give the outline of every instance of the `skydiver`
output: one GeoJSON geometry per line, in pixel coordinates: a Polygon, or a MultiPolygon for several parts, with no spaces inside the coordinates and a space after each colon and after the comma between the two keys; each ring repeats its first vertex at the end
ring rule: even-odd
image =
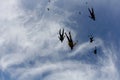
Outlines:
{"type": "Polygon", "coordinates": [[[48,11],[51,9],[47,8],[48,11]]]}
{"type": "Polygon", "coordinates": [[[97,54],[97,49],[95,45],[94,54],[97,54]]]}
{"type": "Polygon", "coordinates": [[[49,1],[50,3],[50,0],[49,1]]]}
{"type": "Polygon", "coordinates": [[[90,42],[91,44],[94,40],[94,38],[91,34],[90,36],[89,40],[90,38],[90,42]]]}
{"type": "Polygon", "coordinates": [[[95,21],[95,14],[93,9],[92,7],[90,11],[90,8],[88,8],[90,15],[89,17],[95,21]]]}
{"type": "Polygon", "coordinates": [[[81,12],[79,11],[80,16],[81,14],[81,12]]]}
{"type": "Polygon", "coordinates": [[[61,33],[61,29],[59,31],[59,35],[58,37],[62,43],[64,39],[65,38],[64,33],[64,28],[61,33]]]}
{"type": "Polygon", "coordinates": [[[73,43],[72,37],[70,31],[69,34],[69,38],[68,36],[65,32],[65,34],[68,40],[68,44],[72,51],[73,47],[77,44],[77,42],[73,43]]]}

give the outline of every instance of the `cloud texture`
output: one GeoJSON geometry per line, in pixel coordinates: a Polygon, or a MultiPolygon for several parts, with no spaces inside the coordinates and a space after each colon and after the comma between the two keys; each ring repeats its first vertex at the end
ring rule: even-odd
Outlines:
{"type": "MultiPolygon", "coordinates": [[[[86,1],[80,0],[51,0],[50,4],[47,0],[1,0],[0,7],[0,12],[1,10],[0,17],[0,72],[0,80],[119,80],[120,76],[119,75],[119,71],[118,64],[119,66],[118,56],[117,56],[119,52],[114,43],[114,42],[110,41],[111,44],[108,44],[102,36],[103,33],[98,33],[93,31],[99,35],[95,38],[95,42],[92,44],[89,43],[88,38],[82,37],[88,35],[91,30],[87,30],[85,31],[84,27],[88,26],[92,27],[92,25],[99,27],[101,27],[100,26],[91,21],[88,17],[85,17],[86,16],[90,15],[86,13],[87,11],[87,7],[92,6],[96,7],[96,12],[97,17],[101,14],[97,14],[99,11],[97,10],[103,10],[98,6],[102,5],[106,8],[107,8],[105,4],[109,4],[110,7],[108,7],[108,12],[113,12],[110,10],[115,10],[115,13],[111,13],[112,14],[116,14],[115,18],[118,14],[116,13],[118,9],[113,6],[114,3],[118,6],[117,0],[113,1],[114,0],[110,0],[109,3],[108,2],[103,0],[99,1],[94,0],[93,3],[90,1],[87,2],[90,4],[85,4],[87,0],[86,1]],[[65,40],[62,44],[58,39],[58,32],[60,28],[65,28],[66,32],[71,31],[73,38],[76,42],[77,38],[79,42],[72,52],[67,45],[67,40],[65,40]],[[96,55],[93,54],[94,46],[97,46],[98,50],[98,54],[96,55]],[[76,14],[80,11],[77,12],[78,8],[83,11],[82,15],[76,14]],[[79,17],[83,18],[84,16],[83,22],[79,17]],[[83,24],[87,22],[88,22],[86,26],[83,24]],[[50,11],[47,10],[47,8],[50,8],[50,11]],[[78,24],[79,19],[81,22],[79,23],[78,24]],[[81,33],[79,37],[79,35],[80,31],[81,33]],[[92,4],[95,3],[95,5],[92,4]]],[[[102,18],[98,17],[98,24],[101,19],[102,18]]],[[[100,29],[100,31],[104,29],[104,26],[98,29],[100,29]]],[[[106,15],[108,14],[106,10],[106,15]]],[[[106,16],[109,17],[110,15],[106,16]]]]}

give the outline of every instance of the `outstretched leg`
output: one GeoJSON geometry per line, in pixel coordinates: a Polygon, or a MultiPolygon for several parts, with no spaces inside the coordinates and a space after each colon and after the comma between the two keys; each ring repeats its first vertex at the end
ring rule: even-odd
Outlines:
{"type": "Polygon", "coordinates": [[[69,42],[70,40],[67,34],[65,32],[65,34],[67,38],[69,42]]]}
{"type": "Polygon", "coordinates": [[[72,41],[72,39],[71,32],[69,32],[69,36],[71,43],[72,41]]]}
{"type": "Polygon", "coordinates": [[[91,15],[91,11],[89,7],[88,10],[90,13],[91,15]]]}
{"type": "Polygon", "coordinates": [[[64,35],[64,29],[63,27],[62,35],[64,35]]]}
{"type": "Polygon", "coordinates": [[[61,35],[61,28],[59,31],[59,35],[61,35]]]}
{"type": "Polygon", "coordinates": [[[92,7],[92,12],[94,15],[94,11],[92,7]]]}

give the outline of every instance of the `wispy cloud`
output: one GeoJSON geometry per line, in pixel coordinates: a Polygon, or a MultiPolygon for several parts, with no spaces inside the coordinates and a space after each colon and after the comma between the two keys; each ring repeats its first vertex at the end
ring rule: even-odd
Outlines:
{"type": "MultiPolygon", "coordinates": [[[[51,0],[51,3],[47,3],[47,1],[43,0],[37,1],[39,0],[32,0],[30,1],[35,3],[33,4],[25,0],[11,0],[13,1],[2,0],[0,4],[0,11],[2,11],[0,14],[0,21],[3,23],[0,23],[1,28],[0,29],[0,71],[4,72],[5,73],[9,73],[10,79],[8,80],[34,80],[38,78],[44,80],[81,80],[79,79],[86,80],[118,80],[120,76],[119,77],[119,72],[117,67],[116,62],[118,59],[116,55],[119,52],[116,52],[116,48],[114,48],[114,45],[110,46],[106,45],[106,44],[103,39],[98,37],[96,38],[94,43],[93,44],[89,43],[89,41],[81,43],[80,45],[79,42],[72,52],[71,52],[67,44],[67,40],[66,40],[62,43],[59,42],[58,36],[58,32],[60,28],[65,28],[66,32],[71,31],[73,36],[74,41],[75,40],[77,32],[76,31],[78,30],[72,30],[73,25],[69,25],[71,26],[69,27],[64,23],[67,22],[72,23],[70,19],[71,15],[75,14],[72,12],[75,8],[71,6],[78,5],[80,1],[79,0],[71,1],[67,0],[67,1],[72,4],[66,5],[68,3],[65,1],[58,3],[60,1],[56,0],[51,0]],[[76,59],[71,59],[71,57],[73,57],[77,55],[78,54],[82,56],[83,55],[87,56],[88,53],[89,55],[89,50],[94,49],[95,45],[96,46],[101,49],[100,53],[104,55],[104,57],[97,55],[96,60],[97,58],[96,64],[86,63],[76,59]],[[51,11],[47,11],[47,7],[49,7],[51,11]],[[61,8],[61,3],[67,3],[63,5],[61,8]]],[[[90,58],[96,57],[94,56],[90,56],[90,58]]],[[[4,77],[7,75],[1,75],[4,77]]]]}

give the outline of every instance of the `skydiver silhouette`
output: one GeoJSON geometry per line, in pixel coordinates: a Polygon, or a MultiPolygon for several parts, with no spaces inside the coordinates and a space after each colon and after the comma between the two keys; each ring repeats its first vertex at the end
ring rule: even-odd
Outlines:
{"type": "Polygon", "coordinates": [[[77,42],[73,43],[72,37],[70,31],[69,33],[69,38],[68,36],[65,32],[65,34],[67,38],[68,42],[68,44],[72,51],[73,47],[77,44],[77,42]]]}
{"type": "Polygon", "coordinates": [[[51,9],[47,8],[48,11],[51,9]]]}
{"type": "Polygon", "coordinates": [[[64,38],[65,38],[64,33],[64,28],[61,33],[61,28],[59,31],[59,36],[58,37],[61,42],[63,42],[64,38]]]}
{"type": "Polygon", "coordinates": [[[95,45],[94,54],[97,54],[97,49],[95,45]]]}
{"type": "Polygon", "coordinates": [[[93,8],[90,9],[89,7],[88,10],[90,14],[90,16],[89,17],[95,21],[95,14],[93,8]]]}
{"type": "Polygon", "coordinates": [[[90,38],[90,42],[91,44],[94,40],[94,37],[92,35],[88,36],[90,37],[89,40],[90,38]]]}
{"type": "Polygon", "coordinates": [[[81,12],[79,11],[80,16],[81,14],[81,12]]]}
{"type": "Polygon", "coordinates": [[[49,2],[51,1],[49,0],[48,0],[49,2]]]}

